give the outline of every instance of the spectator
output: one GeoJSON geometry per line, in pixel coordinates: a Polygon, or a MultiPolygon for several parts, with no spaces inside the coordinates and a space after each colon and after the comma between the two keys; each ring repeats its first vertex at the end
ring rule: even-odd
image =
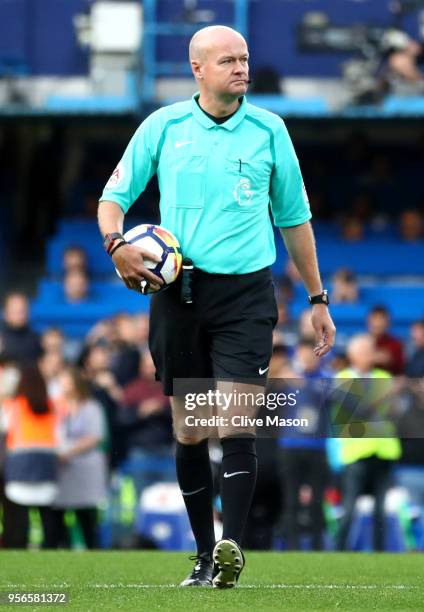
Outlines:
{"type": "Polygon", "coordinates": [[[107,319],[103,319],[97,322],[90,330],[85,339],[87,344],[88,348],[92,346],[101,344],[108,345],[112,343],[116,337],[116,330],[115,321],[112,317],[107,319]]]}
{"type": "Polygon", "coordinates": [[[64,333],[59,328],[51,327],[44,331],[41,337],[41,345],[44,354],[53,353],[60,353],[66,361],[72,362],[76,361],[77,357],[81,350],[81,339],[65,337],[64,333]]]}
{"type": "Polygon", "coordinates": [[[272,339],[272,343],[273,347],[277,346],[278,345],[284,345],[284,337],[282,332],[274,328],[273,333],[272,339]]]}
{"type": "Polygon", "coordinates": [[[142,313],[133,316],[134,326],[134,341],[140,353],[143,353],[146,348],[148,348],[149,322],[149,315],[142,313]]]}
{"type": "Polygon", "coordinates": [[[348,367],[349,363],[346,354],[342,352],[335,352],[329,361],[329,366],[332,373],[336,374],[342,370],[348,367]]]}
{"type": "Polygon", "coordinates": [[[22,364],[34,362],[41,354],[41,349],[39,337],[31,328],[29,324],[29,306],[27,298],[24,294],[17,292],[13,292],[6,296],[4,304],[3,321],[0,321],[0,352],[4,352],[13,360],[22,364]]]}
{"type": "Polygon", "coordinates": [[[404,356],[402,343],[396,338],[389,333],[390,323],[390,316],[388,310],[383,306],[374,306],[368,314],[367,321],[368,331],[374,339],[376,349],[374,354],[375,360],[375,366],[382,368],[394,375],[402,374],[404,367],[404,356]]]}
{"type": "Polygon", "coordinates": [[[96,345],[87,347],[80,360],[83,371],[84,378],[88,383],[93,397],[102,405],[107,422],[109,435],[109,466],[112,468],[116,467],[125,454],[124,439],[118,420],[119,404],[121,403],[123,391],[121,386],[117,383],[116,378],[111,370],[112,354],[110,347],[104,340],[98,340],[96,345]]]}
{"type": "MultiPolygon", "coordinates": [[[[19,368],[8,358],[6,354],[0,354],[0,513],[3,517],[5,513],[4,507],[9,504],[5,494],[4,469],[4,465],[6,450],[6,418],[4,412],[4,408],[2,411],[2,402],[8,399],[15,398],[17,386],[20,376],[19,368]]],[[[0,537],[0,549],[2,546],[2,540],[4,536],[4,524],[3,526],[3,537],[0,537]]]]}
{"type": "Polygon", "coordinates": [[[414,323],[411,327],[410,333],[413,344],[413,351],[407,361],[405,372],[408,377],[424,377],[424,320],[421,320],[414,323]]]}
{"type": "Polygon", "coordinates": [[[6,399],[9,399],[15,396],[16,389],[20,378],[20,374],[19,369],[14,361],[5,353],[0,353],[0,419],[1,417],[1,402],[6,399]]]}
{"type": "Polygon", "coordinates": [[[61,373],[65,367],[65,362],[62,352],[55,350],[51,350],[42,355],[38,362],[39,367],[47,384],[47,389],[48,397],[53,400],[60,396],[61,390],[60,382],[59,378],[61,373]]]}
{"type": "Polygon", "coordinates": [[[138,348],[135,343],[135,327],[133,317],[124,313],[115,317],[115,326],[116,336],[112,345],[111,370],[115,377],[118,384],[123,386],[137,378],[138,374],[140,355],[138,348]]]}
{"type": "Polygon", "coordinates": [[[66,529],[64,520],[65,510],[74,510],[82,531],[87,548],[92,549],[96,547],[97,541],[96,531],[97,525],[97,506],[106,499],[106,489],[107,473],[105,452],[102,447],[107,435],[101,405],[90,396],[88,387],[78,369],[68,368],[62,372],[60,379],[62,390],[62,398],[56,402],[59,418],[59,455],[60,463],[58,483],[58,492],[53,504],[54,509],[54,527],[52,537],[55,548],[66,541],[66,529]]]}
{"type": "Polygon", "coordinates": [[[314,339],[315,337],[314,330],[312,324],[311,317],[311,313],[310,309],[305,309],[301,314],[299,318],[299,337],[306,339],[314,339]]]}
{"type": "Polygon", "coordinates": [[[293,360],[295,372],[301,377],[314,378],[323,378],[324,374],[321,369],[321,365],[320,358],[317,357],[314,352],[315,343],[308,338],[301,338],[298,344],[293,360]]]}
{"type": "MultiPolygon", "coordinates": [[[[272,357],[270,362],[269,371],[269,380],[273,382],[273,379],[278,379],[294,378],[296,375],[291,364],[288,348],[284,345],[280,343],[276,343],[273,347],[272,357]]],[[[280,381],[276,380],[276,384],[278,385],[280,381]]]]}
{"type": "Polygon", "coordinates": [[[77,246],[70,246],[65,249],[63,256],[63,269],[65,277],[69,272],[78,271],[87,274],[88,272],[87,254],[81,247],[77,246]]]}
{"type": "Polygon", "coordinates": [[[352,271],[345,269],[340,269],[333,275],[333,287],[330,302],[334,304],[347,303],[352,304],[358,302],[358,295],[359,291],[356,278],[352,271]]]}
{"type": "MultiPolygon", "coordinates": [[[[281,505],[283,497],[282,484],[279,472],[278,441],[276,437],[263,437],[259,436],[257,440],[258,472],[257,481],[247,522],[243,543],[247,548],[264,550],[272,548],[272,540],[275,526],[281,514],[282,509],[281,505]]],[[[269,366],[267,392],[278,392],[284,382],[280,379],[291,378],[295,376],[290,364],[288,350],[282,343],[273,345],[273,351],[269,366]]],[[[258,418],[266,419],[268,412],[266,406],[259,409],[258,418]]]]}
{"type": "Polygon", "coordinates": [[[24,366],[20,369],[19,380],[14,397],[3,402],[6,436],[5,477],[5,496],[3,508],[3,545],[7,548],[26,548],[28,544],[29,530],[29,507],[37,507],[40,513],[44,534],[43,547],[48,548],[52,546],[51,534],[52,514],[49,507],[53,500],[57,491],[56,481],[57,473],[56,438],[55,434],[56,422],[53,408],[48,399],[46,385],[39,369],[33,366],[24,366]]]}
{"type": "Polygon", "coordinates": [[[285,304],[289,303],[293,300],[294,294],[294,284],[292,278],[287,274],[283,274],[275,279],[276,291],[276,296],[277,302],[285,304]]]}
{"type": "Polygon", "coordinates": [[[364,227],[362,222],[359,217],[355,216],[347,216],[342,222],[342,237],[345,241],[352,242],[358,242],[364,239],[364,227]]]}
{"type": "Polygon", "coordinates": [[[102,386],[101,380],[103,380],[105,374],[110,374],[111,363],[112,357],[111,350],[108,344],[99,341],[97,344],[87,347],[81,357],[80,362],[83,368],[86,379],[102,386]]]}
{"type": "Polygon", "coordinates": [[[336,390],[341,395],[336,403],[334,424],[341,424],[340,441],[341,460],[344,467],[342,475],[343,503],[344,513],[342,517],[337,538],[337,546],[339,550],[346,550],[357,498],[365,492],[371,493],[375,498],[374,515],[374,548],[379,551],[384,550],[385,536],[385,523],[384,504],[386,493],[390,485],[392,467],[401,454],[400,441],[396,438],[393,424],[386,420],[381,420],[387,411],[388,407],[385,397],[389,387],[384,384],[382,380],[388,381],[391,377],[388,372],[374,367],[375,359],[375,345],[372,336],[364,334],[355,336],[348,343],[347,351],[350,367],[338,373],[337,379],[349,379],[348,386],[342,380],[336,390]],[[363,423],[363,427],[379,426],[379,437],[367,437],[362,433],[362,437],[352,437],[356,434],[349,424],[351,421],[363,423]],[[362,384],[361,380],[367,381],[378,378],[379,382],[362,384]],[[352,385],[352,379],[360,379],[357,385],[352,385]],[[377,404],[375,398],[383,397],[377,404]],[[350,408],[352,402],[352,412],[347,414],[350,408]]]}
{"type": "Polygon", "coordinates": [[[108,344],[98,343],[100,344],[90,347],[82,357],[81,362],[85,379],[89,382],[94,393],[98,400],[103,404],[107,404],[108,408],[111,412],[111,420],[113,420],[112,413],[116,412],[117,405],[122,401],[123,393],[122,387],[118,383],[115,375],[112,370],[112,352],[108,344]]]}
{"type": "Polygon", "coordinates": [[[409,209],[402,212],[399,219],[399,229],[401,238],[406,242],[417,242],[423,238],[423,223],[422,216],[418,210],[409,209]]]}
{"type": "Polygon", "coordinates": [[[66,303],[71,304],[79,304],[88,301],[90,294],[90,289],[88,277],[84,271],[78,269],[74,269],[66,273],[64,280],[64,298],[66,303]]]}
{"type": "Polygon", "coordinates": [[[300,548],[300,533],[302,528],[310,534],[313,550],[321,550],[323,546],[323,532],[324,528],[323,501],[328,472],[326,457],[326,438],[328,434],[328,427],[326,421],[326,412],[322,410],[323,390],[322,382],[324,377],[319,358],[314,354],[314,341],[305,339],[300,341],[294,359],[295,370],[299,380],[291,381],[295,388],[300,388],[295,406],[284,411],[284,416],[291,418],[308,418],[308,426],[304,428],[293,428],[285,430],[279,441],[280,445],[280,455],[281,475],[284,488],[284,497],[286,505],[285,522],[285,530],[288,548],[294,550],[300,548]]]}
{"type": "Polygon", "coordinates": [[[424,550],[424,446],[423,442],[424,432],[424,384],[422,378],[408,380],[397,401],[398,414],[397,431],[401,440],[402,454],[399,465],[396,471],[396,483],[407,490],[410,503],[414,506],[414,510],[419,512],[418,523],[419,527],[417,540],[414,544],[415,549],[424,550]]]}
{"type": "Polygon", "coordinates": [[[123,394],[121,416],[121,422],[126,425],[128,433],[127,438],[127,445],[130,470],[132,474],[138,499],[144,487],[155,482],[174,480],[174,470],[151,466],[152,461],[157,464],[162,462],[166,464],[171,458],[172,436],[172,426],[169,401],[163,394],[160,384],[155,380],[155,368],[150,354],[147,350],[140,359],[140,372],[138,378],[124,387],[123,394]]]}
{"type": "Polygon", "coordinates": [[[283,343],[293,347],[296,343],[298,338],[298,333],[297,326],[296,322],[291,319],[289,309],[286,303],[282,302],[278,302],[278,318],[277,325],[275,331],[282,333],[283,343]]]}
{"type": "Polygon", "coordinates": [[[44,354],[51,352],[55,352],[64,353],[64,336],[62,331],[57,328],[51,327],[44,331],[41,337],[41,343],[42,349],[44,354]]]}

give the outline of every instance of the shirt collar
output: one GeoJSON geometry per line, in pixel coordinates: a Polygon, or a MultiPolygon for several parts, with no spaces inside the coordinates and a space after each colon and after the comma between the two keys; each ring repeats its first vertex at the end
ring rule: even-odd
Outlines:
{"type": "Polygon", "coordinates": [[[241,96],[241,103],[239,108],[235,114],[230,117],[225,123],[218,125],[204,113],[197,103],[200,93],[196,92],[193,96],[191,102],[191,106],[193,115],[197,121],[206,128],[209,129],[215,127],[220,127],[230,131],[234,130],[239,125],[246,115],[247,109],[247,104],[245,96],[241,96]]]}

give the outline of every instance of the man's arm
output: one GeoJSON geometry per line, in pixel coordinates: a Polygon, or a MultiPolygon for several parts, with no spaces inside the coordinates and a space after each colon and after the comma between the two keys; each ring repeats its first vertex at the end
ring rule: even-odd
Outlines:
{"type": "MultiPolygon", "coordinates": [[[[156,148],[161,133],[160,110],[151,115],[139,126],[128,145],[121,159],[105,187],[99,203],[98,214],[99,227],[103,237],[109,233],[122,233],[124,216],[134,202],[144,190],[146,185],[157,169],[156,148]]],[[[112,256],[113,261],[127,287],[140,291],[140,282],[146,279],[154,290],[164,282],[145,267],[143,258],[155,261],[161,261],[158,257],[140,248],[130,245],[124,245],[115,251],[112,256]]]]}
{"type": "MultiPolygon", "coordinates": [[[[280,228],[281,234],[285,243],[288,253],[295,264],[301,276],[308,294],[312,296],[322,293],[322,284],[319,272],[316,251],[315,242],[311,224],[307,222],[297,226],[280,228]]],[[[322,356],[326,354],[334,344],[336,329],[328,311],[328,307],[324,304],[314,304],[312,307],[311,321],[315,331],[317,344],[315,348],[315,352],[317,356],[322,356]]]]}
{"type": "MultiPolygon", "coordinates": [[[[114,263],[127,287],[131,289],[140,290],[140,284],[145,278],[154,290],[158,285],[162,285],[163,281],[145,267],[143,259],[147,259],[159,262],[161,258],[143,249],[126,243],[125,245],[116,250],[111,257],[114,263]]],[[[111,201],[103,200],[99,203],[98,212],[98,220],[100,231],[103,237],[107,234],[116,232],[123,233],[124,213],[119,205],[111,201]]]]}
{"type": "Polygon", "coordinates": [[[111,201],[104,200],[99,203],[98,212],[98,222],[100,231],[103,237],[107,234],[116,232],[119,233],[123,233],[124,213],[119,205],[111,201]]]}

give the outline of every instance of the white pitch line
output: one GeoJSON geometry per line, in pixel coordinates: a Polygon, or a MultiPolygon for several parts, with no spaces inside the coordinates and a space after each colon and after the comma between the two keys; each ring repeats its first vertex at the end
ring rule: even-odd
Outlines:
{"type": "MultiPolygon", "coordinates": [[[[257,584],[240,584],[236,588],[247,589],[308,589],[312,590],[317,589],[338,590],[373,590],[377,589],[404,590],[416,589],[420,587],[414,585],[406,585],[402,584],[396,585],[382,585],[370,584],[368,585],[354,584],[267,584],[263,585],[257,584]]],[[[179,588],[178,584],[169,583],[169,584],[115,583],[96,583],[92,584],[86,584],[84,588],[105,589],[170,589],[179,588]]],[[[65,589],[72,588],[71,583],[50,584],[22,584],[9,583],[5,584],[0,584],[0,589],[14,588],[17,589],[58,589],[60,588],[65,589]]],[[[81,588],[80,583],[77,587],[81,588]]]]}
{"type": "MultiPolygon", "coordinates": [[[[350,589],[354,590],[361,589],[367,590],[382,589],[391,589],[395,590],[414,589],[419,588],[414,585],[374,585],[376,584],[366,585],[320,584],[274,584],[270,585],[250,584],[240,584],[236,588],[255,589],[350,589]]],[[[152,589],[157,588],[161,589],[174,588],[178,588],[179,585],[175,584],[124,584],[97,584],[85,585],[93,588],[116,589],[123,588],[146,589],[152,589]]]]}

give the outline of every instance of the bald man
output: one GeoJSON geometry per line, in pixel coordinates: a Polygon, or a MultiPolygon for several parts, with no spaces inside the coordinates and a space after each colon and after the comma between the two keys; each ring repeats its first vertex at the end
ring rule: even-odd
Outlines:
{"type": "Polygon", "coordinates": [[[336,383],[341,379],[342,399],[341,406],[336,405],[337,421],[343,428],[339,441],[339,449],[340,459],[343,466],[342,483],[344,514],[341,519],[337,536],[337,549],[346,550],[357,498],[365,491],[375,497],[373,538],[375,551],[383,551],[385,544],[385,521],[384,506],[385,496],[390,485],[393,465],[400,458],[401,448],[399,439],[395,437],[396,429],[390,418],[391,374],[375,366],[376,350],[374,338],[368,334],[357,334],[349,340],[347,351],[350,367],[343,369],[337,374],[336,383]],[[343,403],[348,411],[351,405],[351,424],[340,418],[343,403]],[[353,385],[353,379],[358,379],[357,383],[353,385]],[[373,431],[378,437],[371,437],[373,431]],[[369,379],[376,379],[374,383],[369,379]]]}
{"type": "Polygon", "coordinates": [[[248,103],[245,96],[249,81],[249,54],[245,39],[237,32],[225,26],[210,26],[195,33],[189,47],[190,64],[199,90],[190,100],[159,109],[144,120],[136,132],[103,192],[97,214],[106,249],[128,288],[140,291],[140,282],[159,290],[163,280],[145,267],[143,258],[158,259],[144,250],[126,243],[122,235],[124,215],[156,172],[161,194],[160,205],[161,223],[178,237],[184,257],[192,261],[195,270],[190,278],[191,300],[181,289],[181,278],[165,291],[154,294],[151,301],[149,346],[165,393],[171,397],[176,443],[177,476],[197,545],[196,565],[182,586],[212,586],[226,589],[235,586],[245,563],[240,544],[255,485],[257,470],[254,425],[238,426],[232,416],[256,416],[256,406],[232,402],[224,412],[218,404],[205,406],[196,398],[194,416],[223,416],[217,429],[191,424],[184,396],[174,389],[176,379],[212,378],[218,390],[255,396],[265,388],[272,348],[272,333],[278,317],[270,268],[276,257],[272,222],[279,227],[288,250],[305,283],[312,306],[312,322],[316,338],[316,356],[327,354],[334,342],[335,329],[328,311],[328,297],[321,284],[310,220],[311,214],[297,158],[283,121],[277,116],[248,103]],[[211,435],[219,435],[223,451],[220,489],[223,515],[223,539],[215,544],[213,524],[213,486],[207,441],[211,435]]]}

